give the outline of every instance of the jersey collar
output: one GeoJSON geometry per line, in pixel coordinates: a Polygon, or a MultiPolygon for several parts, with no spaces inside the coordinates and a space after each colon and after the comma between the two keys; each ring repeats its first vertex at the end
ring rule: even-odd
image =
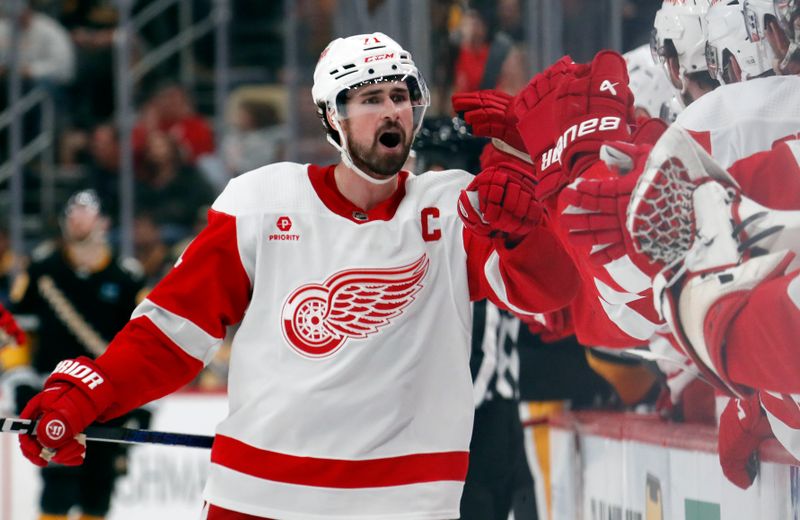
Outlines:
{"type": "Polygon", "coordinates": [[[405,184],[409,174],[407,171],[401,171],[398,175],[398,186],[396,190],[391,196],[368,211],[361,209],[343,196],[336,185],[334,174],[335,165],[325,166],[309,165],[308,170],[309,179],[316,193],[325,206],[332,212],[358,224],[362,224],[377,220],[391,220],[405,195],[405,184]]]}

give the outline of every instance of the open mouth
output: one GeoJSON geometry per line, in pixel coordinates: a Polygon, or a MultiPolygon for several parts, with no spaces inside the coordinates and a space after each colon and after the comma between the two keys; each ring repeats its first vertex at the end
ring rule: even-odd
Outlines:
{"type": "Polygon", "coordinates": [[[394,148],[400,145],[402,138],[401,133],[394,131],[388,131],[380,134],[378,141],[384,146],[388,148],[394,148]]]}

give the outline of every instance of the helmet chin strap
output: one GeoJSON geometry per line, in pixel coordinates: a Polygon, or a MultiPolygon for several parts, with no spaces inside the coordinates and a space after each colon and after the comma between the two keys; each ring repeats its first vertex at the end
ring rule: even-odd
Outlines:
{"type": "Polygon", "coordinates": [[[356,173],[361,178],[375,185],[384,185],[394,180],[397,172],[393,175],[385,179],[377,179],[369,175],[355,165],[349,152],[346,136],[339,123],[338,117],[338,113],[334,112],[331,119],[334,127],[337,131],[342,144],[337,143],[335,139],[329,134],[327,138],[332,145],[340,151],[341,157],[345,165],[356,173]]]}

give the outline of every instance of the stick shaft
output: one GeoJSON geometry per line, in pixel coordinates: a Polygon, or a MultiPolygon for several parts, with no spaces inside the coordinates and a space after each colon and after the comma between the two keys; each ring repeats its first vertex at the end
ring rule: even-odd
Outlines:
{"type": "MultiPolygon", "coordinates": [[[[106,442],[137,444],[153,444],[205,448],[211,448],[213,441],[213,436],[200,435],[125,428],[120,427],[90,426],[83,432],[88,440],[106,442]]],[[[36,425],[34,421],[16,418],[0,418],[0,433],[25,434],[34,434],[36,425]]]]}

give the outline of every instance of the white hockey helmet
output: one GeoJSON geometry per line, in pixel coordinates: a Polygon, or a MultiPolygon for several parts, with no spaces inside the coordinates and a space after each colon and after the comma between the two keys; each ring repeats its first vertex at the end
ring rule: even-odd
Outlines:
{"type": "Polygon", "coordinates": [[[762,42],[766,45],[766,28],[768,19],[776,19],[774,0],[742,0],[742,7],[743,13],[745,20],[745,26],[751,41],[755,43],[762,42]]]}
{"type": "Polygon", "coordinates": [[[739,81],[739,75],[742,81],[754,78],[772,70],[773,52],[767,41],[759,38],[752,39],[745,21],[743,6],[738,0],[724,0],[713,3],[706,14],[707,30],[706,57],[709,73],[723,84],[739,81]]]}
{"type": "Polygon", "coordinates": [[[790,61],[800,62],[800,1],[796,0],[773,0],[775,13],[778,22],[785,35],[788,40],[788,48],[779,65],[780,69],[785,72],[788,66],[790,61]]]}
{"type": "Polygon", "coordinates": [[[674,96],[674,89],[660,67],[653,59],[647,43],[628,52],[623,55],[625,59],[629,76],[629,86],[634,96],[634,107],[646,110],[650,117],[660,117],[665,106],[671,103],[674,96]]]}
{"type": "Polygon", "coordinates": [[[673,47],[677,55],[679,70],[679,78],[682,84],[681,92],[685,90],[687,75],[708,70],[705,57],[706,27],[705,15],[712,0],[664,0],[661,8],[656,14],[651,40],[651,48],[655,60],[665,64],[669,53],[669,46],[673,47]]]}
{"type": "Polygon", "coordinates": [[[410,54],[391,38],[383,33],[377,32],[336,39],[330,43],[322,53],[314,71],[314,84],[312,88],[312,95],[327,133],[328,141],[339,150],[345,163],[363,177],[373,183],[387,182],[392,179],[377,181],[364,173],[353,164],[344,133],[341,128],[341,120],[346,117],[345,104],[349,90],[369,84],[390,81],[402,81],[407,85],[413,113],[413,137],[419,132],[426,109],[430,104],[430,94],[421,73],[415,65],[410,54]]]}

